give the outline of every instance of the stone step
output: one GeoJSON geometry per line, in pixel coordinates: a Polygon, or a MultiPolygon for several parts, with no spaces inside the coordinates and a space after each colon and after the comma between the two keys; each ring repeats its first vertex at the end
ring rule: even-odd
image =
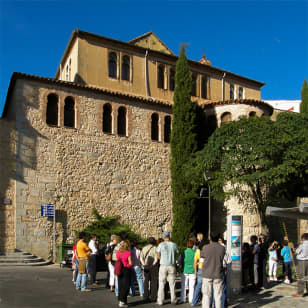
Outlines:
{"type": "Polygon", "coordinates": [[[9,266],[42,266],[51,264],[51,262],[49,261],[40,261],[42,262],[28,263],[1,263],[0,261],[0,267],[9,266]]]}
{"type": "Polygon", "coordinates": [[[41,258],[33,256],[32,258],[10,258],[0,259],[0,263],[31,263],[45,261],[41,258]]]}
{"type": "Polygon", "coordinates": [[[18,251],[14,251],[16,252],[11,252],[1,253],[0,256],[0,266],[27,266],[45,265],[50,264],[50,261],[45,261],[45,260],[41,258],[26,252],[18,251]]]}

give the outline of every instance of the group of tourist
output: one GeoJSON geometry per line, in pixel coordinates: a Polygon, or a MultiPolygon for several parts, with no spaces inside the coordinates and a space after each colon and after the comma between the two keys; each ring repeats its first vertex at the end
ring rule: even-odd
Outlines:
{"type": "MultiPolygon", "coordinates": [[[[293,243],[289,241],[288,236],[285,236],[281,245],[277,241],[273,241],[269,246],[265,239],[266,238],[262,234],[258,237],[254,235],[250,237],[251,244],[247,243],[243,243],[242,252],[242,283],[245,290],[249,284],[256,289],[269,288],[269,281],[278,281],[277,275],[277,271],[279,260],[282,260],[283,268],[284,283],[289,284],[292,282],[292,269],[294,262],[293,256],[296,256],[298,266],[297,273],[297,281],[298,289],[296,294],[293,294],[294,297],[301,297],[304,295],[305,283],[308,284],[302,279],[308,275],[308,233],[304,233],[301,238],[302,242],[297,249],[295,249],[293,243]],[[266,274],[267,262],[268,260],[268,271],[266,274]]],[[[307,289],[308,291],[308,285],[306,285],[307,289]]]]}
{"type": "MultiPolygon", "coordinates": [[[[202,298],[202,308],[212,307],[219,308],[226,306],[226,283],[227,265],[231,263],[231,257],[227,254],[222,237],[210,235],[210,241],[205,241],[202,233],[198,233],[196,237],[192,234],[188,236],[186,248],[180,255],[176,244],[171,239],[169,232],[163,232],[162,238],[157,240],[151,236],[148,240],[148,244],[141,249],[138,248],[136,242],[123,241],[118,235],[112,235],[105,251],[105,258],[108,264],[108,287],[117,296],[119,307],[127,307],[127,297],[136,295],[135,285],[138,285],[139,295],[144,302],[156,302],[159,306],[163,305],[166,292],[166,281],[169,285],[171,303],[176,304],[187,302],[196,307],[202,298]],[[181,296],[179,301],[176,296],[176,274],[179,267],[182,273],[181,280],[181,296]]],[[[292,276],[292,253],[297,255],[299,266],[298,277],[300,278],[308,275],[308,233],[302,235],[302,244],[295,250],[285,237],[283,247],[280,252],[280,245],[275,241],[268,247],[264,236],[251,236],[251,244],[244,243],[242,257],[243,279],[243,286],[246,287],[249,283],[256,288],[268,288],[268,282],[266,270],[267,256],[269,263],[269,281],[277,281],[277,264],[280,254],[284,260],[284,269],[285,283],[290,283],[292,276]]],[[[90,273],[90,282],[93,286],[97,285],[96,276],[96,257],[98,245],[96,235],[92,235],[89,245],[85,242],[85,235],[81,232],[79,241],[73,248],[74,253],[73,262],[73,279],[76,289],[84,292],[91,291],[87,287],[87,277],[90,273]]],[[[304,295],[305,281],[298,279],[298,292],[294,296],[299,297],[304,295]]]]}

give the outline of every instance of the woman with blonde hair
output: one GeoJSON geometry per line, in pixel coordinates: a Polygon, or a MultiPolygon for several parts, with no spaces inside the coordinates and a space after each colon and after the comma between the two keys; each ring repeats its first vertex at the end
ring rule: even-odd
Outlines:
{"type": "Polygon", "coordinates": [[[119,249],[116,254],[117,260],[121,261],[123,265],[123,269],[121,273],[118,277],[118,283],[119,293],[118,297],[119,303],[119,307],[128,307],[127,302],[127,297],[129,293],[130,284],[131,278],[131,273],[132,261],[130,249],[130,244],[128,240],[123,240],[119,249]]]}
{"type": "Polygon", "coordinates": [[[277,281],[277,278],[276,273],[277,273],[278,257],[277,251],[279,248],[279,246],[277,241],[274,241],[270,246],[268,250],[269,254],[269,280],[272,281],[277,281]]]}

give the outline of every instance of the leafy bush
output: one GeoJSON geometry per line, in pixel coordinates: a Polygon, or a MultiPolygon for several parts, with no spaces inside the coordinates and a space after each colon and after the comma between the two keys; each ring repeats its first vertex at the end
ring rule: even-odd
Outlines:
{"type": "Polygon", "coordinates": [[[98,213],[97,209],[93,208],[92,213],[95,218],[95,221],[89,225],[83,230],[79,231],[75,231],[77,236],[83,231],[86,235],[86,241],[88,242],[90,239],[92,234],[96,234],[98,239],[99,243],[105,245],[110,241],[110,237],[114,234],[119,236],[123,239],[127,239],[130,241],[136,240],[138,244],[142,246],[146,244],[146,239],[141,237],[132,231],[130,226],[126,224],[121,224],[119,221],[119,217],[115,216],[103,217],[98,213]]]}

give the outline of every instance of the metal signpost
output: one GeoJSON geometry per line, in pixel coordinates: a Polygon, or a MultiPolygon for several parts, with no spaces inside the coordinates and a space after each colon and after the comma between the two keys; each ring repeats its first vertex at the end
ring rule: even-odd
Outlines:
{"type": "Polygon", "coordinates": [[[242,253],[241,249],[242,245],[242,236],[243,220],[243,216],[239,215],[229,215],[227,218],[227,251],[231,257],[232,261],[228,269],[228,284],[227,282],[228,288],[228,296],[232,295],[236,295],[240,294],[241,290],[242,266],[242,253]]]}
{"type": "Polygon", "coordinates": [[[55,215],[55,205],[53,204],[41,204],[41,216],[44,217],[53,217],[53,263],[55,263],[55,240],[56,232],[55,215]]]}

